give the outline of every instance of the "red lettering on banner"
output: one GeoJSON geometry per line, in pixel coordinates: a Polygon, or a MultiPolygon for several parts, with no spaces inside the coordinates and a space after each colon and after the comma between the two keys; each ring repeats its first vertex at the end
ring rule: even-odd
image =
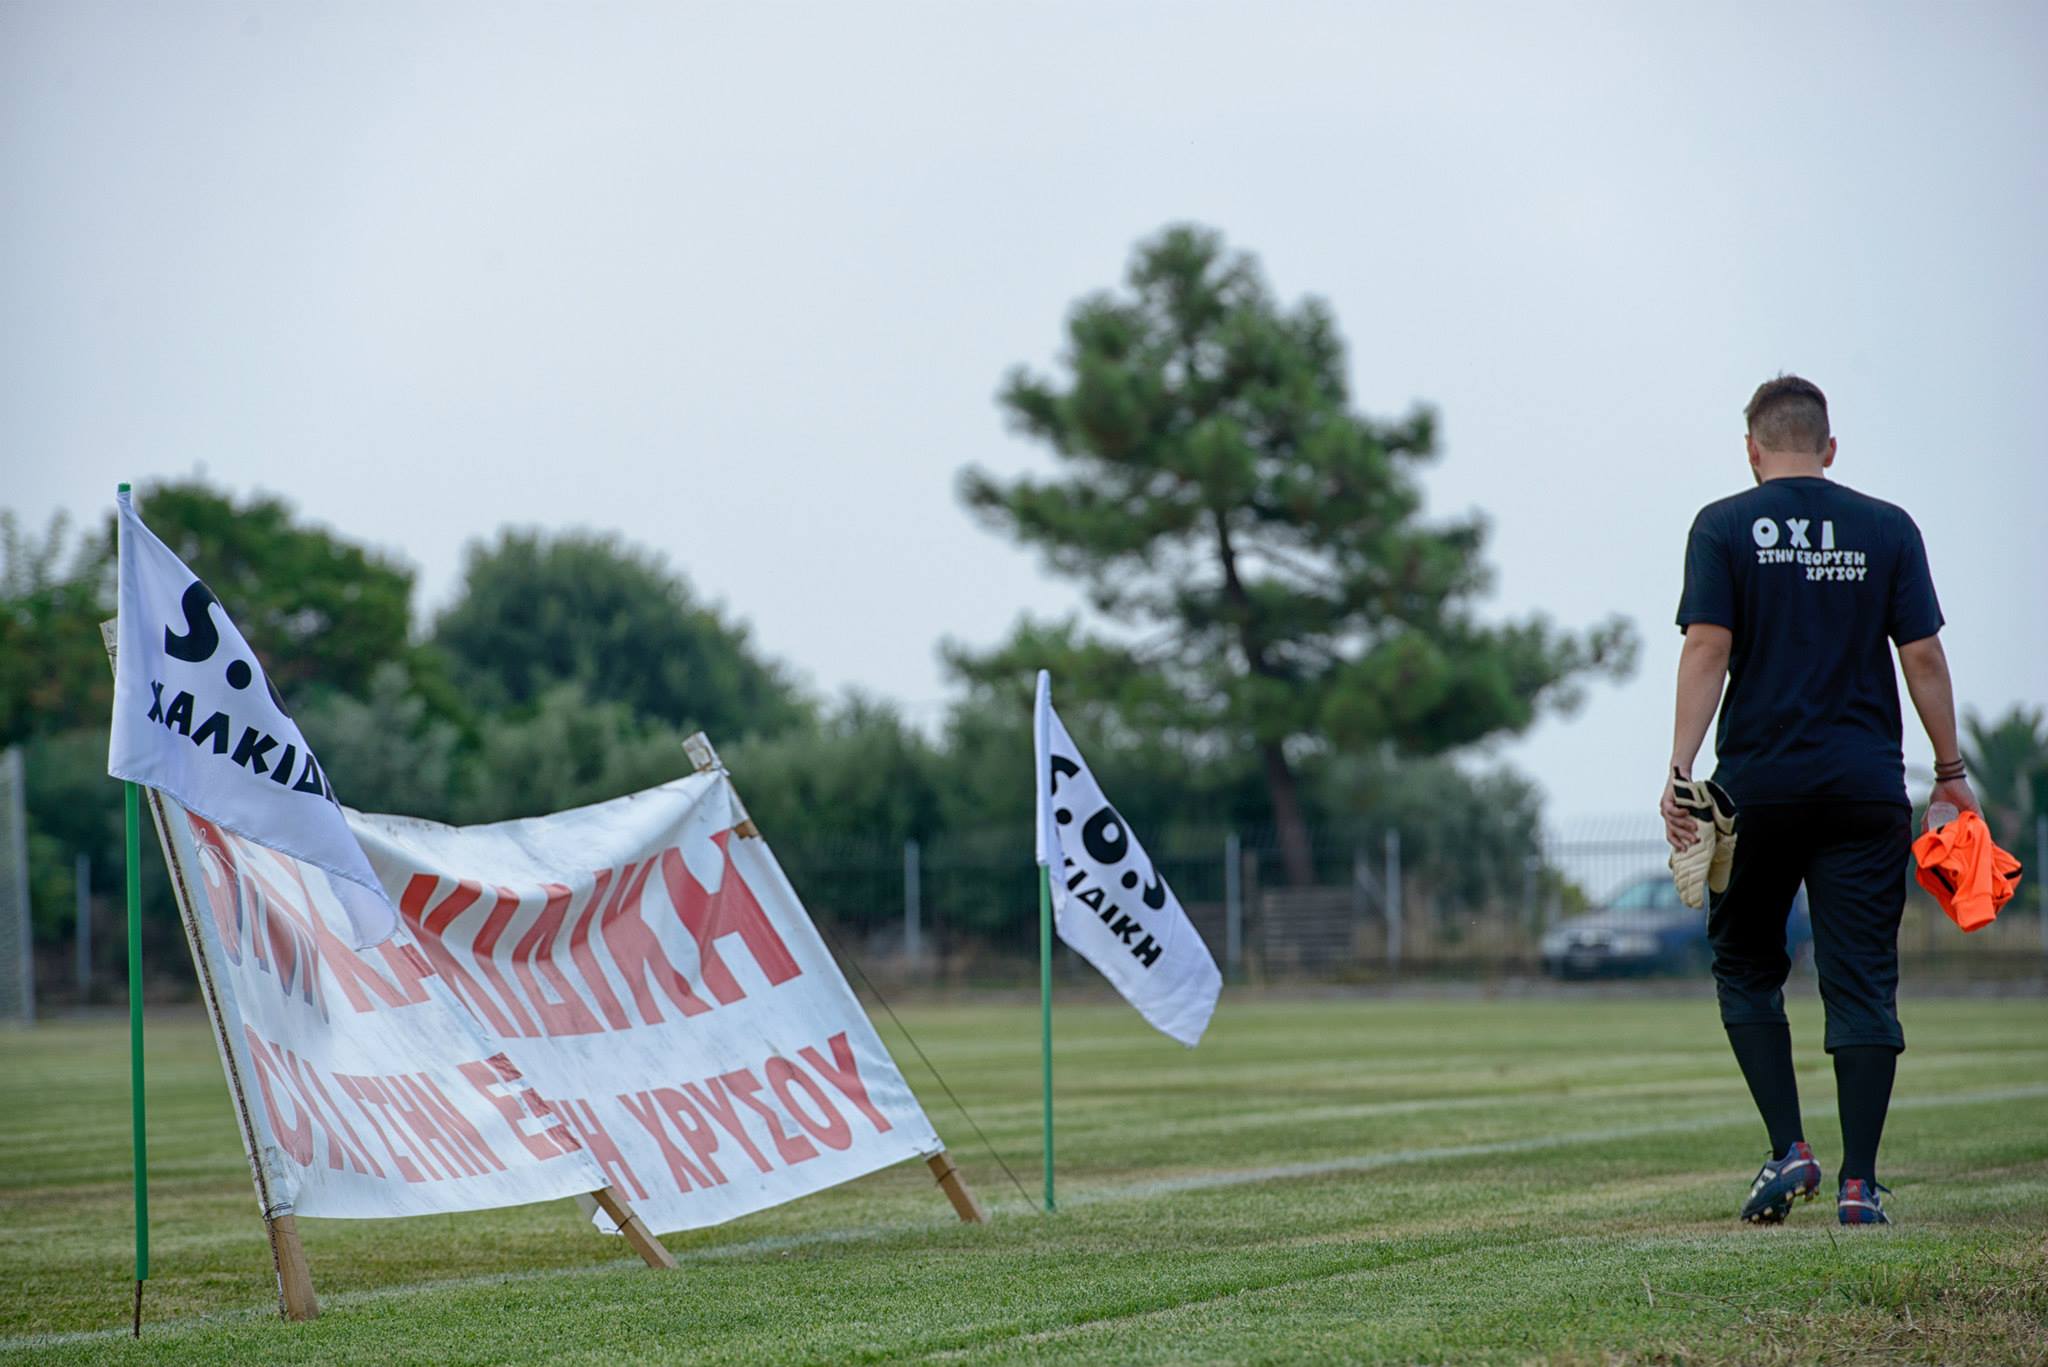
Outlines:
{"type": "Polygon", "coordinates": [[[272,977],[284,999],[289,1000],[295,991],[326,1020],[327,1010],[317,971],[318,948],[308,929],[296,922],[288,909],[289,901],[255,874],[241,856],[253,848],[206,819],[186,813],[200,857],[204,885],[213,908],[216,927],[233,926],[222,938],[224,945],[231,941],[237,948],[228,956],[231,963],[242,964],[242,944],[252,949],[256,967],[272,977]]]}
{"type": "Polygon", "coordinates": [[[491,1170],[504,1171],[504,1165],[491,1151],[478,1131],[455,1109],[426,1073],[411,1075],[394,1075],[381,1079],[387,1091],[393,1096],[402,1116],[424,1146],[453,1175],[477,1176],[491,1170]]]}
{"type": "Polygon", "coordinates": [[[517,997],[499,969],[495,959],[495,949],[521,904],[521,897],[511,889],[499,887],[497,902],[476,935],[473,953],[480,970],[492,983],[518,1027],[516,1033],[531,1037],[542,1033],[521,1008],[517,997]]]}
{"type": "Polygon", "coordinates": [[[630,1193],[634,1200],[646,1200],[647,1191],[587,1100],[571,1100],[564,1102],[549,1102],[551,1109],[566,1119],[587,1151],[591,1154],[612,1184],[630,1193]]]}
{"type": "MultiPolygon", "coordinates": [[[[414,1183],[451,1177],[505,1170],[505,1166],[472,1122],[460,1112],[428,1073],[379,1077],[336,1073],[333,1077],[345,1096],[353,1100],[405,1181],[414,1183]],[[391,1136],[396,1132],[406,1151],[391,1136]]],[[[264,1099],[270,1129],[285,1152],[302,1166],[314,1165],[316,1126],[328,1145],[327,1167],[386,1177],[384,1171],[322,1084],[317,1068],[288,1049],[265,1040],[245,1024],[244,1031],[264,1099]],[[278,1099],[288,1095],[293,1108],[289,1123],[278,1099]]],[[[529,1137],[516,1122],[518,1111],[493,1090],[502,1080],[487,1063],[462,1064],[463,1074],[505,1113],[536,1156],[544,1159],[577,1149],[574,1134],[548,1135],[555,1149],[529,1137]]],[[[561,1130],[560,1121],[528,1090],[527,1103],[534,1113],[561,1130]]]]}
{"type": "Polygon", "coordinates": [[[650,859],[635,872],[630,868],[622,875],[600,922],[600,934],[625,979],[645,1024],[661,1024],[664,1018],[645,982],[650,975],[684,1016],[699,1015],[711,1010],[667,959],[653,931],[639,913],[642,891],[655,863],[650,859]]]}
{"type": "Polygon", "coordinates": [[[562,927],[571,889],[559,884],[544,885],[545,905],[532,927],[519,940],[513,951],[513,967],[549,1036],[559,1036],[598,1033],[602,1028],[554,961],[554,943],[562,927]],[[560,1000],[551,1002],[534,974],[535,966],[556,989],[560,1000]]]}
{"type": "Polygon", "coordinates": [[[367,987],[383,1006],[395,1008],[424,1002],[428,999],[420,970],[429,966],[412,962],[388,941],[375,948],[392,971],[395,982],[378,973],[359,955],[331,933],[316,919],[314,926],[324,965],[331,971],[354,1011],[365,1013],[379,1009],[362,990],[367,987]]]}
{"type": "Polygon", "coordinates": [[[358,1157],[359,1139],[319,1082],[317,1070],[290,1050],[283,1050],[283,1056],[293,1088],[325,1135],[328,1147],[328,1167],[337,1170],[343,1169],[345,1157],[348,1165],[361,1174],[376,1166],[374,1158],[365,1153],[358,1157]],[[348,1143],[334,1126],[338,1123],[346,1133],[348,1143]],[[314,1100],[317,1091],[321,1101],[314,1100]]]}
{"type": "Polygon", "coordinates": [[[612,1030],[630,1028],[630,1021],[622,1009],[590,947],[591,932],[614,874],[612,869],[597,872],[593,890],[584,908],[575,920],[570,937],[571,957],[612,1030]]]}
{"type": "MultiPolygon", "coordinates": [[[[580,1142],[575,1133],[552,1109],[546,1099],[530,1086],[522,1086],[518,1091],[529,1117],[542,1122],[540,1134],[555,1145],[560,1155],[572,1154],[580,1150],[580,1142]]],[[[493,1063],[501,1062],[509,1068],[509,1061],[502,1054],[492,1058],[493,1063]]]]}
{"type": "Polygon", "coordinates": [[[576,1135],[532,1088],[528,1087],[521,1090],[529,1116],[543,1122],[541,1134],[554,1143],[561,1155],[573,1154],[580,1149],[580,1142],[576,1135]]]}
{"type": "Polygon", "coordinates": [[[376,1084],[410,1134],[416,1151],[422,1155],[422,1166],[437,1165],[436,1171],[444,1168],[446,1177],[474,1175],[466,1158],[439,1130],[434,1118],[405,1085],[405,1079],[396,1075],[376,1078],[376,1084]]]}
{"type": "Polygon", "coordinates": [[[577,1150],[578,1142],[574,1134],[565,1130],[560,1119],[530,1087],[516,1087],[519,1075],[502,1054],[489,1060],[460,1063],[458,1068],[464,1078],[495,1107],[523,1146],[536,1158],[545,1161],[577,1150]],[[537,1133],[525,1127],[529,1117],[547,1122],[537,1133]]]}
{"type": "MultiPolygon", "coordinates": [[[[295,992],[326,1021],[328,1013],[317,970],[319,948],[310,927],[293,914],[291,899],[238,858],[229,867],[230,876],[242,881],[245,905],[251,913],[248,941],[258,967],[274,976],[282,997],[288,1001],[295,992]]],[[[228,837],[222,832],[215,833],[223,848],[229,848],[228,837]]],[[[232,848],[247,854],[249,847],[236,840],[232,848]]]]}
{"type": "Polygon", "coordinates": [[[696,1083],[685,1083],[682,1088],[696,1103],[701,1110],[735,1138],[761,1173],[769,1173],[772,1166],[746,1131],[737,1114],[737,1108],[718,1078],[713,1077],[703,1088],[696,1083]]]}
{"type": "Polygon", "coordinates": [[[278,1087],[273,1085],[273,1078],[283,1080],[286,1071],[282,1061],[270,1056],[271,1046],[245,1024],[244,1030],[261,1091],[270,1129],[286,1153],[302,1166],[311,1166],[313,1160],[312,1123],[307,1105],[297,1097],[292,1098],[294,1118],[292,1123],[287,1123],[277,1101],[278,1087]]]}
{"type": "Polygon", "coordinates": [[[483,896],[480,884],[460,880],[444,899],[430,909],[427,905],[440,881],[437,877],[423,873],[413,876],[401,896],[399,910],[412,926],[417,940],[443,981],[477,1013],[484,1017],[493,1032],[501,1037],[516,1033],[489,993],[457,961],[444,943],[444,935],[451,923],[483,896]]]}
{"type": "Polygon", "coordinates": [[[830,1037],[827,1042],[833,1059],[829,1064],[815,1047],[805,1046],[798,1053],[810,1067],[831,1083],[866,1117],[879,1133],[887,1133],[892,1127],[890,1121],[872,1104],[865,1084],[859,1074],[855,1057],[846,1032],[842,1031],[830,1037]]]}
{"type": "MultiPolygon", "coordinates": [[[[594,886],[580,909],[572,910],[574,895],[565,885],[547,884],[538,889],[545,902],[534,922],[521,933],[507,958],[517,987],[502,972],[496,950],[516,919],[523,898],[513,888],[499,887],[493,907],[465,949],[488,988],[465,971],[446,942],[453,921],[481,898],[484,889],[474,882],[459,882],[441,903],[427,909],[440,880],[423,872],[412,877],[399,904],[436,971],[501,1035],[572,1036],[665,1023],[662,996],[685,1018],[703,1014],[713,1006],[674,964],[642,913],[644,889],[658,862],[652,858],[594,874],[594,886]],[[601,938],[629,991],[619,995],[591,942],[601,938]],[[556,956],[566,928],[573,978],[556,956]],[[628,994],[640,1020],[623,1003],[628,994]]],[[[730,857],[728,832],[713,838],[725,863],[718,892],[708,893],[689,871],[676,847],[663,851],[658,860],[674,911],[698,948],[702,985],[718,1005],[743,1000],[746,992],[720,952],[718,941],[737,934],[769,983],[779,985],[801,974],[795,958],[730,857]]]]}
{"type": "MultiPolygon", "coordinates": [[[[382,1144],[402,1178],[410,1183],[422,1180],[406,1158],[391,1144],[352,1076],[336,1072],[335,1080],[342,1092],[357,1104],[358,1110],[382,1144]]],[[[380,1166],[378,1176],[383,1176],[380,1166]]]]}
{"type": "Polygon", "coordinates": [[[737,933],[771,985],[778,985],[799,975],[801,971],[772,923],[731,860],[727,846],[731,835],[728,830],[713,838],[725,865],[717,893],[708,893],[689,871],[680,850],[672,847],[661,855],[663,876],[676,912],[697,942],[700,958],[700,973],[707,990],[723,1005],[742,999],[746,995],[718,952],[715,941],[737,933]]]}
{"type": "Polygon", "coordinates": [[[786,1134],[772,1110],[754,1098],[752,1094],[762,1089],[762,1083],[750,1071],[742,1069],[721,1074],[718,1079],[737,1102],[748,1107],[759,1115],[767,1126],[773,1145],[784,1162],[792,1165],[817,1157],[817,1149],[801,1135],[786,1134]]]}
{"type": "Polygon", "coordinates": [[[655,1140],[679,1192],[688,1192],[695,1186],[709,1189],[713,1184],[691,1164],[689,1160],[668,1136],[662,1123],[659,1105],[646,1091],[633,1094],[620,1094],[617,1099],[627,1111],[655,1140]]]}
{"type": "Polygon", "coordinates": [[[410,1184],[440,1179],[441,1175],[407,1134],[403,1125],[387,1113],[385,1119],[412,1153],[402,1153],[377,1117],[376,1110],[391,1108],[390,1099],[374,1077],[335,1073],[337,1084],[354,1101],[385,1147],[401,1177],[410,1184]]]}
{"type": "Polygon", "coordinates": [[[844,1150],[851,1146],[852,1136],[850,1126],[819,1084],[786,1058],[772,1055],[767,1061],[764,1069],[771,1089],[797,1123],[815,1139],[833,1150],[844,1150]],[[792,1083],[806,1093],[822,1114],[822,1119],[814,1119],[797,1101],[791,1090],[792,1083]]]}
{"type": "Polygon", "coordinates": [[[727,1179],[713,1157],[719,1146],[718,1136],[691,1101],[680,1092],[670,1088],[657,1088],[653,1093],[654,1099],[696,1156],[699,1163],[716,1184],[724,1185],[727,1179]]]}
{"type": "Polygon", "coordinates": [[[399,1079],[413,1089],[425,1108],[435,1119],[440,1129],[465,1151],[480,1172],[486,1167],[503,1172],[506,1166],[497,1156],[469,1118],[450,1102],[446,1094],[429,1074],[422,1072],[399,1079]]]}
{"type": "Polygon", "coordinates": [[[221,831],[210,822],[187,812],[187,820],[195,840],[202,881],[213,914],[216,936],[229,963],[238,966],[242,961],[242,940],[248,913],[234,859],[227,848],[221,831]]]}
{"type": "Polygon", "coordinates": [[[359,1076],[358,1080],[366,1092],[384,1113],[385,1120],[406,1144],[416,1165],[429,1181],[442,1181],[457,1174],[452,1164],[445,1174],[440,1168],[448,1160],[423,1138],[415,1118],[418,1108],[410,1103],[391,1078],[379,1076],[359,1076]]]}
{"type": "MultiPolygon", "coordinates": [[[[828,1038],[829,1062],[823,1049],[808,1047],[796,1050],[796,1057],[769,1056],[759,1070],[737,1069],[695,1082],[616,1094],[616,1100],[656,1146],[679,1193],[729,1184],[717,1155],[726,1137],[733,1139],[761,1174],[776,1168],[741,1118],[741,1106],[752,1112],[764,1126],[783,1167],[791,1167],[817,1158],[823,1148],[843,1152],[853,1148],[855,1136],[849,1115],[825,1084],[827,1080],[860,1109],[878,1134],[894,1128],[874,1105],[859,1072],[848,1036],[843,1032],[828,1038]],[[774,1103],[759,1093],[772,1091],[774,1103]]],[[[643,1199],[647,1190],[606,1132],[589,1100],[571,1100],[551,1103],[596,1156],[609,1181],[643,1199]]]]}
{"type": "Polygon", "coordinates": [[[293,1051],[263,1039],[245,1024],[244,1033],[251,1047],[272,1128],[283,1143],[284,1151],[304,1166],[313,1166],[316,1148],[312,1138],[314,1125],[326,1141],[328,1167],[337,1171],[350,1166],[358,1172],[378,1171],[374,1158],[360,1148],[360,1141],[320,1084],[316,1068],[293,1051]],[[293,1103],[297,1123],[290,1127],[283,1126],[273,1095],[273,1080],[281,1080],[293,1103]]]}
{"type": "Polygon", "coordinates": [[[266,964],[277,978],[281,994],[289,999],[297,982],[304,1001],[312,1004],[314,975],[311,970],[311,950],[305,955],[307,972],[300,979],[300,938],[290,920],[277,909],[273,899],[267,896],[262,901],[261,932],[255,941],[258,964],[266,964]]]}
{"type": "Polygon", "coordinates": [[[377,947],[399,975],[401,983],[408,983],[420,990],[421,998],[425,997],[424,979],[436,975],[436,970],[409,935],[405,942],[393,948],[394,941],[387,941],[377,947]]]}
{"type": "MultiPolygon", "coordinates": [[[[209,900],[214,903],[217,929],[226,919],[238,924],[233,937],[240,940],[242,917],[250,917],[249,933],[258,966],[273,972],[287,998],[295,989],[327,1019],[327,1009],[320,971],[323,967],[341,986],[352,1008],[360,1013],[377,1009],[362,990],[366,986],[386,1006],[397,1007],[426,1001],[420,966],[388,943],[378,947],[396,982],[386,980],[350,947],[329,931],[297,860],[221,830],[205,819],[187,814],[201,854],[209,900]],[[274,883],[264,868],[281,869],[288,879],[274,883]]],[[[240,963],[239,951],[229,961],[240,963]]]]}
{"type": "Polygon", "coordinates": [[[370,1174],[380,1179],[386,1177],[384,1170],[350,1124],[344,1110],[335,1103],[320,1080],[317,1072],[308,1065],[307,1080],[313,1089],[318,1091],[321,1107],[331,1115],[347,1136],[356,1153],[367,1167],[370,1174]]]}
{"type": "MultiPolygon", "coordinates": [[[[281,989],[285,996],[291,997],[296,974],[300,996],[309,1004],[316,1006],[324,1021],[328,1014],[318,970],[320,957],[317,936],[310,933],[311,927],[299,922],[288,899],[279,896],[275,889],[264,883],[265,895],[261,900],[264,913],[265,937],[276,955],[281,989]]],[[[317,922],[317,917],[308,915],[308,921],[317,922]]]]}
{"type": "Polygon", "coordinates": [[[428,1000],[417,965],[399,954],[388,940],[377,948],[396,978],[396,985],[386,981],[356,951],[329,931],[324,920],[314,909],[314,900],[298,861],[265,850],[286,868],[301,894],[296,901],[268,881],[260,872],[252,870],[252,875],[264,892],[268,902],[294,919],[315,944],[316,962],[324,964],[343,990],[353,1009],[360,1013],[376,1010],[360,988],[366,983],[384,1005],[395,1008],[428,1000]]]}

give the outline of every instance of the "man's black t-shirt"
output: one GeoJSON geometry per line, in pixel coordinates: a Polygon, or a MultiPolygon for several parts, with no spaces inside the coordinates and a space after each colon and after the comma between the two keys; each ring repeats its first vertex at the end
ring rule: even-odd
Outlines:
{"type": "Polygon", "coordinates": [[[1716,778],[1738,805],[1833,800],[1905,802],[1900,704],[1887,640],[1903,645],[1935,634],[1943,624],[1919,529],[1903,510],[1819,477],[1773,479],[1751,491],[1710,504],[1697,515],[1689,537],[1678,626],[1704,623],[1726,627],[1734,636],[1718,729],[1716,778]]]}

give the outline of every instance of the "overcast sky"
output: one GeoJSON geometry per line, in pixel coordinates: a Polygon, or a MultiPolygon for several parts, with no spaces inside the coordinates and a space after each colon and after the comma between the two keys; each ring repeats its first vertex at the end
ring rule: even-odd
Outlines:
{"type": "Polygon", "coordinates": [[[104,515],[116,483],[199,471],[240,494],[263,489],[417,567],[423,613],[449,600],[464,543],[508,523],[612,528],[661,551],[821,691],[858,684],[933,717],[946,692],[934,644],[994,642],[1022,612],[1067,613],[1081,594],[967,518],[954,493],[958,468],[1049,469],[1049,458],[1006,432],[992,397],[1008,366],[1053,364],[1071,301],[1119,280],[1134,241],[1178,219],[1209,223],[1261,257],[1278,292],[1328,298],[1349,340],[1357,403],[1383,416],[1425,399],[1442,412],[1445,457],[1428,478],[1432,513],[1486,512],[1500,588],[1488,610],[1582,624],[1621,611],[1645,636],[1639,675],[1499,752],[1542,780],[1559,819],[1649,808],[1667,747],[1682,538],[1698,505],[1746,486],[1740,408],[1761,378],[1795,369],[1829,392],[1846,483],[1911,507],[1930,546],[1961,700],[1985,713],[2048,699],[2048,478],[2038,408],[2048,373],[2048,7],[2039,4],[1581,5],[1146,4],[580,5],[0,2],[0,502],[30,520],[104,515]]]}

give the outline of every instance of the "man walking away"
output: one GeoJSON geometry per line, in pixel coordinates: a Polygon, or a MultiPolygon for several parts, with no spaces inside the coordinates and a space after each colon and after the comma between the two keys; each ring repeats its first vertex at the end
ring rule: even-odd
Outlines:
{"type": "Polygon", "coordinates": [[[1977,811],[1958,748],[1951,680],[1938,633],[1943,623],[1919,530],[1907,512],[1828,480],[1836,452],[1823,392],[1804,379],[1785,375],[1761,385],[1747,407],[1747,453],[1757,488],[1704,507],[1690,529],[1678,623],[1685,636],[1678,673],[1673,747],[1660,804],[1679,882],[1711,887],[1708,922],[1721,1020],[1769,1135],[1770,1153],[1740,1211],[1743,1220],[1775,1224],[1819,1187],[1822,1173],[1803,1132],[1782,990],[1791,969],[1784,935],[1790,906],[1802,882],[1808,890],[1828,1052],[1834,1059],[1843,1150],[1836,1213],[1843,1224],[1885,1223],[1875,1163],[1903,1037],[1896,1011],[1899,929],[1905,899],[1911,813],[1904,784],[1901,714],[1887,642],[1892,644],[1937,760],[1932,802],[1977,811]],[[1693,783],[1691,767],[1719,706],[1714,785],[1693,783]]]}

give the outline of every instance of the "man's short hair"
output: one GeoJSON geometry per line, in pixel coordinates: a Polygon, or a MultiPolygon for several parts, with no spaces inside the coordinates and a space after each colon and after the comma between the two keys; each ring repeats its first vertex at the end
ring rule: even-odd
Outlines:
{"type": "Polygon", "coordinates": [[[1765,450],[1823,452],[1831,433],[1825,396],[1814,383],[1793,375],[1781,375],[1759,386],[1745,410],[1749,433],[1765,450]]]}

